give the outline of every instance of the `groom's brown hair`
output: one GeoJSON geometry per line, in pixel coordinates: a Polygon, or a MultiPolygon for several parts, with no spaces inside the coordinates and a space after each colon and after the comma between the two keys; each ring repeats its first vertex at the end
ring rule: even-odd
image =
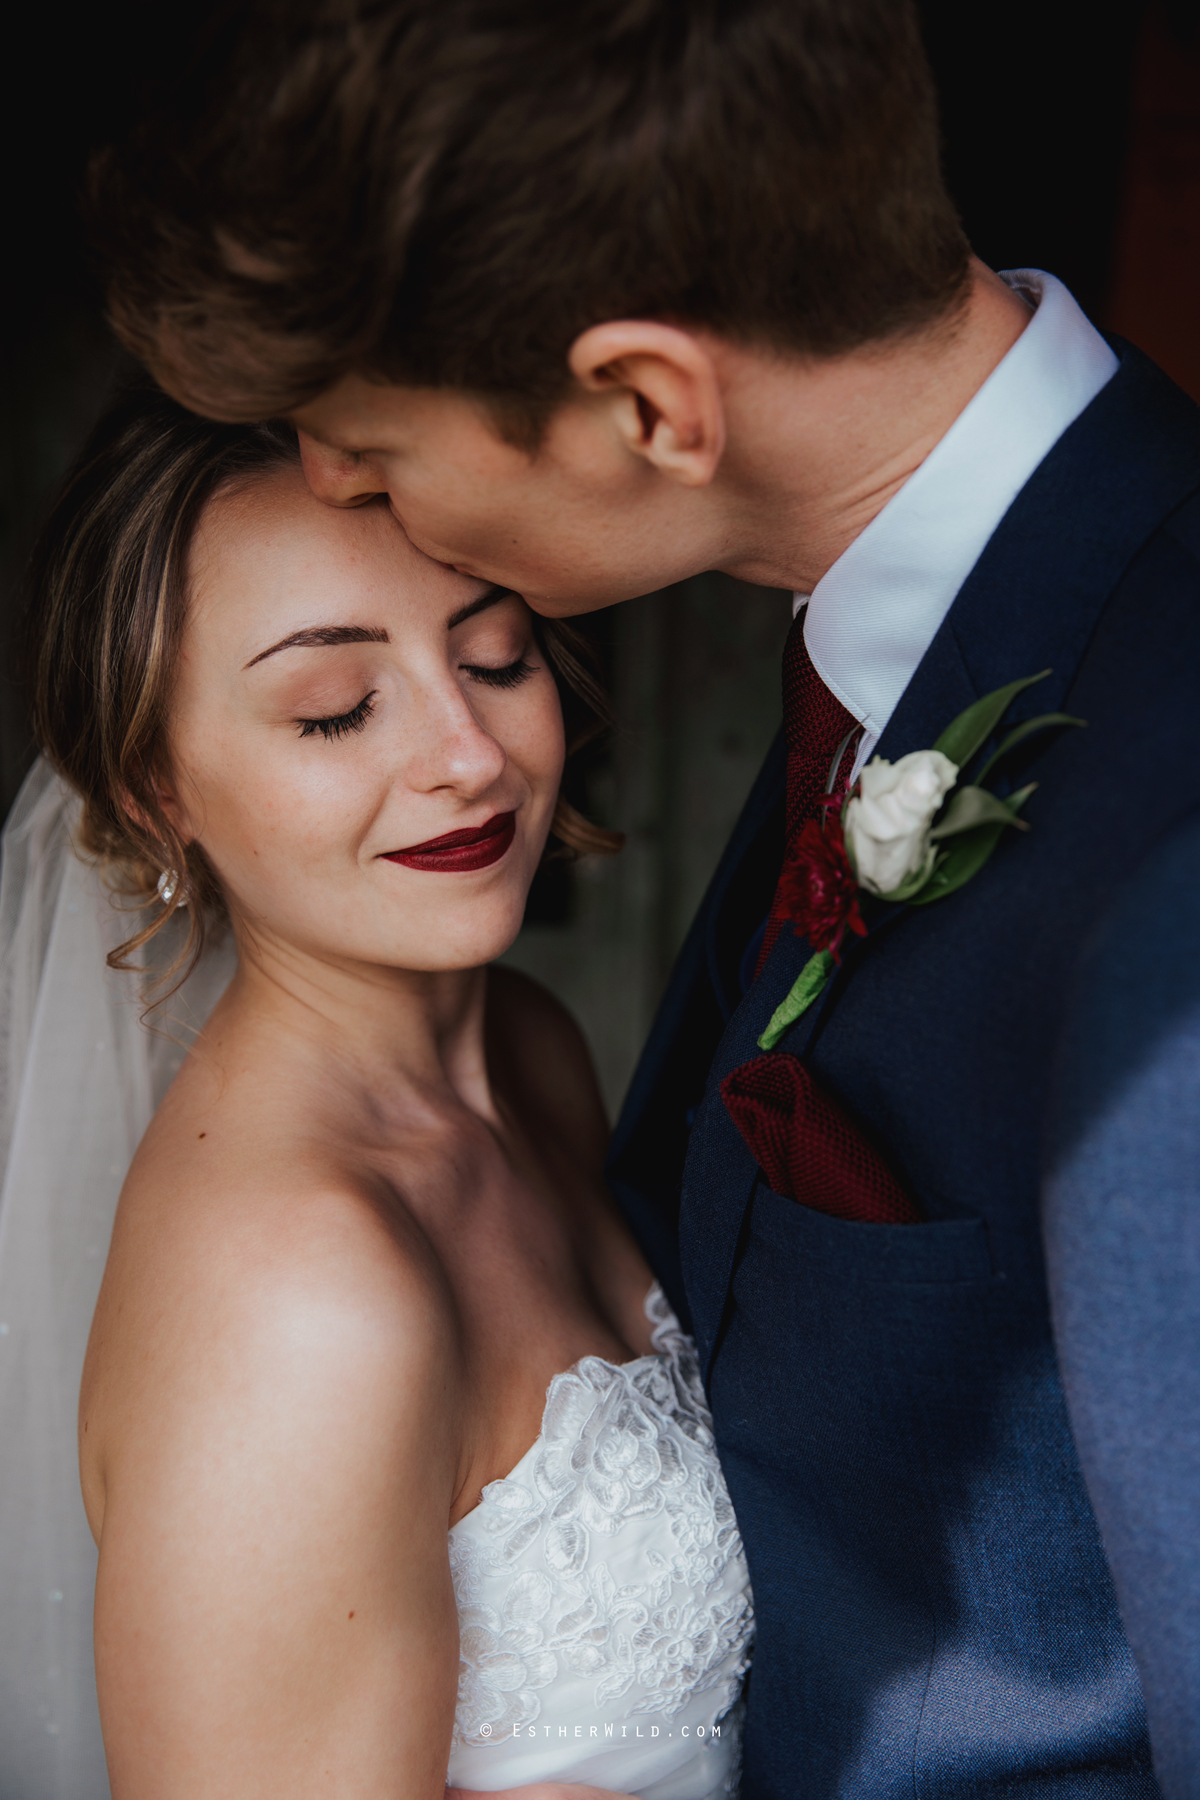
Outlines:
{"type": "Polygon", "coordinates": [[[530,442],[568,385],[567,351],[579,332],[604,319],[641,316],[691,324],[764,349],[825,355],[920,327],[951,312],[966,286],[968,247],[941,178],[935,96],[909,0],[257,0],[240,3],[184,87],[120,149],[101,155],[92,171],[93,224],[112,271],[111,310],[118,332],[176,397],[210,417],[249,421],[288,411],[355,369],[396,382],[473,391],[489,398],[508,434],[530,442]]]}

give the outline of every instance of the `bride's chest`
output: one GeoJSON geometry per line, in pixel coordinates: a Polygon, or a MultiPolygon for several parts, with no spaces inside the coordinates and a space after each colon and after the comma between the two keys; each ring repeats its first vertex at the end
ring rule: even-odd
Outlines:
{"type": "Polygon", "coordinates": [[[650,1273],[611,1213],[607,1197],[580,1180],[553,1185],[541,1171],[518,1165],[487,1145],[464,1145],[452,1185],[404,1197],[431,1272],[452,1312],[459,1344],[457,1391],[462,1456],[455,1519],[475,1505],[485,1484],[506,1475],[529,1449],[540,1431],[548,1388],[554,1377],[590,1356],[620,1366],[650,1351],[650,1329],[643,1309],[650,1273]]]}

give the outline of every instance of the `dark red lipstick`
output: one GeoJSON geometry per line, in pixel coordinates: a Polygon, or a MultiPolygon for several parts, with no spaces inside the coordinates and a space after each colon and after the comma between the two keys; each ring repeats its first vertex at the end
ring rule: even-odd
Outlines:
{"type": "Polygon", "coordinates": [[[507,852],[515,837],[515,812],[496,814],[480,827],[457,830],[420,844],[385,854],[383,858],[408,867],[436,872],[472,871],[484,868],[497,861],[507,852]]]}

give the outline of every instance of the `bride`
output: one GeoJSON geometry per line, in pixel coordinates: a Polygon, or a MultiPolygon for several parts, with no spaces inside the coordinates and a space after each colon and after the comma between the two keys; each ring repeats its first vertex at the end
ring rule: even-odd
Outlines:
{"type": "MultiPolygon", "coordinates": [[[[595,849],[603,836],[560,801],[564,712],[596,700],[560,626],[537,624],[520,600],[418,554],[383,504],[337,512],[310,495],[288,431],[207,424],[144,392],[123,401],[99,427],[50,522],[34,578],[35,714],[42,750],[83,802],[78,843],[138,909],[114,966],[141,967],[161,930],[187,933],[185,957],[159,995],[226,929],[238,952],[234,976],[151,1120],[122,1190],[84,1370],[78,1430],[85,1509],[100,1550],[95,1605],[96,1670],[109,1775],[115,1800],[334,1795],[357,1800],[575,1783],[663,1800],[698,1800],[734,1790],[735,1732],[730,1715],[749,1656],[749,1584],[691,1349],[601,1183],[606,1121],[586,1047],[571,1019],[536,983],[490,964],[514,939],[549,834],[595,849]]],[[[167,1007],[149,1007],[150,1029],[169,1030],[167,1007]]]]}

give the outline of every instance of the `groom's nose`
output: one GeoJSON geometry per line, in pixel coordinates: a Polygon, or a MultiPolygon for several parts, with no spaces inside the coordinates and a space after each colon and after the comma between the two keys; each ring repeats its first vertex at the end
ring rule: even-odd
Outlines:
{"type": "Polygon", "coordinates": [[[339,507],[354,507],[365,503],[376,495],[387,491],[385,481],[368,460],[322,443],[303,430],[298,430],[298,440],[303,469],[310,489],[322,502],[339,507]]]}

